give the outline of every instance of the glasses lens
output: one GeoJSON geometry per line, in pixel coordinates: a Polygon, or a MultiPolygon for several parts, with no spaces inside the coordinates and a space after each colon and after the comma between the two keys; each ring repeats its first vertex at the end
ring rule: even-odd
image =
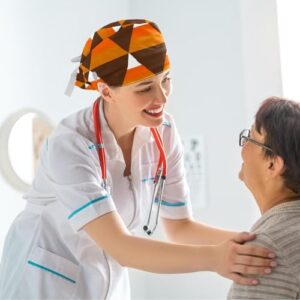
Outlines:
{"type": "Polygon", "coordinates": [[[250,132],[248,129],[245,129],[240,133],[239,144],[242,148],[244,145],[248,140],[250,132]]]}

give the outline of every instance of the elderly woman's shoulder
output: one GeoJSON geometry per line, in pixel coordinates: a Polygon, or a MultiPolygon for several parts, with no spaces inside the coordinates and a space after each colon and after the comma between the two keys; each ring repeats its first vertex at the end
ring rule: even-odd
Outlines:
{"type": "Polygon", "coordinates": [[[285,203],[276,207],[265,214],[256,224],[253,229],[257,236],[256,242],[263,246],[270,247],[283,252],[284,256],[295,255],[291,252],[298,251],[300,256],[300,200],[299,200],[288,203],[285,203]]]}

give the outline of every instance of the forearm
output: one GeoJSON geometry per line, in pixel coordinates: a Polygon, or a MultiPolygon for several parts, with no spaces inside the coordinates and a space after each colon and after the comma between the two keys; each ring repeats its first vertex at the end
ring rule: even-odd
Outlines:
{"type": "Polygon", "coordinates": [[[232,238],[237,233],[235,232],[209,226],[190,219],[180,220],[176,220],[164,219],[163,223],[164,221],[167,236],[171,240],[178,243],[200,245],[215,245],[232,238]]]}
{"type": "Polygon", "coordinates": [[[241,234],[234,239],[226,241],[215,246],[211,245],[205,245],[203,246],[195,245],[173,244],[136,237],[131,235],[119,215],[115,212],[110,212],[92,221],[84,226],[84,229],[97,245],[122,265],[129,267],[156,273],[182,273],[200,271],[213,271],[243,284],[252,284],[250,279],[245,278],[240,275],[245,273],[254,274],[260,274],[265,271],[265,266],[270,266],[271,260],[269,257],[270,253],[267,249],[261,249],[254,247],[239,245],[239,244],[254,238],[247,236],[241,234]]]}
{"type": "Polygon", "coordinates": [[[212,270],[215,265],[216,253],[213,246],[180,245],[151,240],[132,236],[128,231],[118,214],[112,212],[93,221],[85,226],[85,230],[96,243],[101,248],[121,264],[125,266],[150,272],[163,273],[176,273],[191,272],[203,270],[212,270]]]}
{"type": "Polygon", "coordinates": [[[127,235],[124,235],[120,240],[121,247],[112,249],[111,254],[123,265],[128,267],[155,273],[182,273],[200,271],[212,271],[214,263],[213,252],[213,246],[180,245],[145,239],[127,235]]]}

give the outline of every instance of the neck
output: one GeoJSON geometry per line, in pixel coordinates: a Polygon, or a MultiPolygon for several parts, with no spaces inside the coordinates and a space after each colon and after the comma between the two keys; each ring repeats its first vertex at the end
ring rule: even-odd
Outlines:
{"type": "Polygon", "coordinates": [[[110,104],[103,100],[104,114],[104,116],[106,120],[109,127],[113,133],[115,137],[117,142],[121,148],[122,150],[127,149],[131,149],[132,147],[135,129],[135,127],[130,125],[127,120],[124,120],[123,116],[116,110],[111,108],[110,104]]]}
{"type": "Polygon", "coordinates": [[[295,200],[300,200],[300,195],[295,193],[283,186],[277,188],[273,186],[268,188],[267,188],[263,191],[253,193],[254,196],[256,200],[262,214],[266,213],[268,210],[277,205],[283,203],[295,200]]]}

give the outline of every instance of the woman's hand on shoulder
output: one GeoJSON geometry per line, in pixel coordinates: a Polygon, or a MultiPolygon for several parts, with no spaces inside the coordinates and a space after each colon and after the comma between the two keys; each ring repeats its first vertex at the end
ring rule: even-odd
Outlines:
{"type": "Polygon", "coordinates": [[[261,275],[271,274],[272,268],[276,266],[276,261],[274,260],[275,254],[268,249],[257,246],[244,244],[244,243],[255,239],[255,234],[251,234],[246,232],[243,232],[238,234],[231,239],[224,242],[214,247],[216,260],[214,271],[223,276],[232,280],[236,283],[244,285],[256,285],[259,281],[255,278],[261,275]]]}

